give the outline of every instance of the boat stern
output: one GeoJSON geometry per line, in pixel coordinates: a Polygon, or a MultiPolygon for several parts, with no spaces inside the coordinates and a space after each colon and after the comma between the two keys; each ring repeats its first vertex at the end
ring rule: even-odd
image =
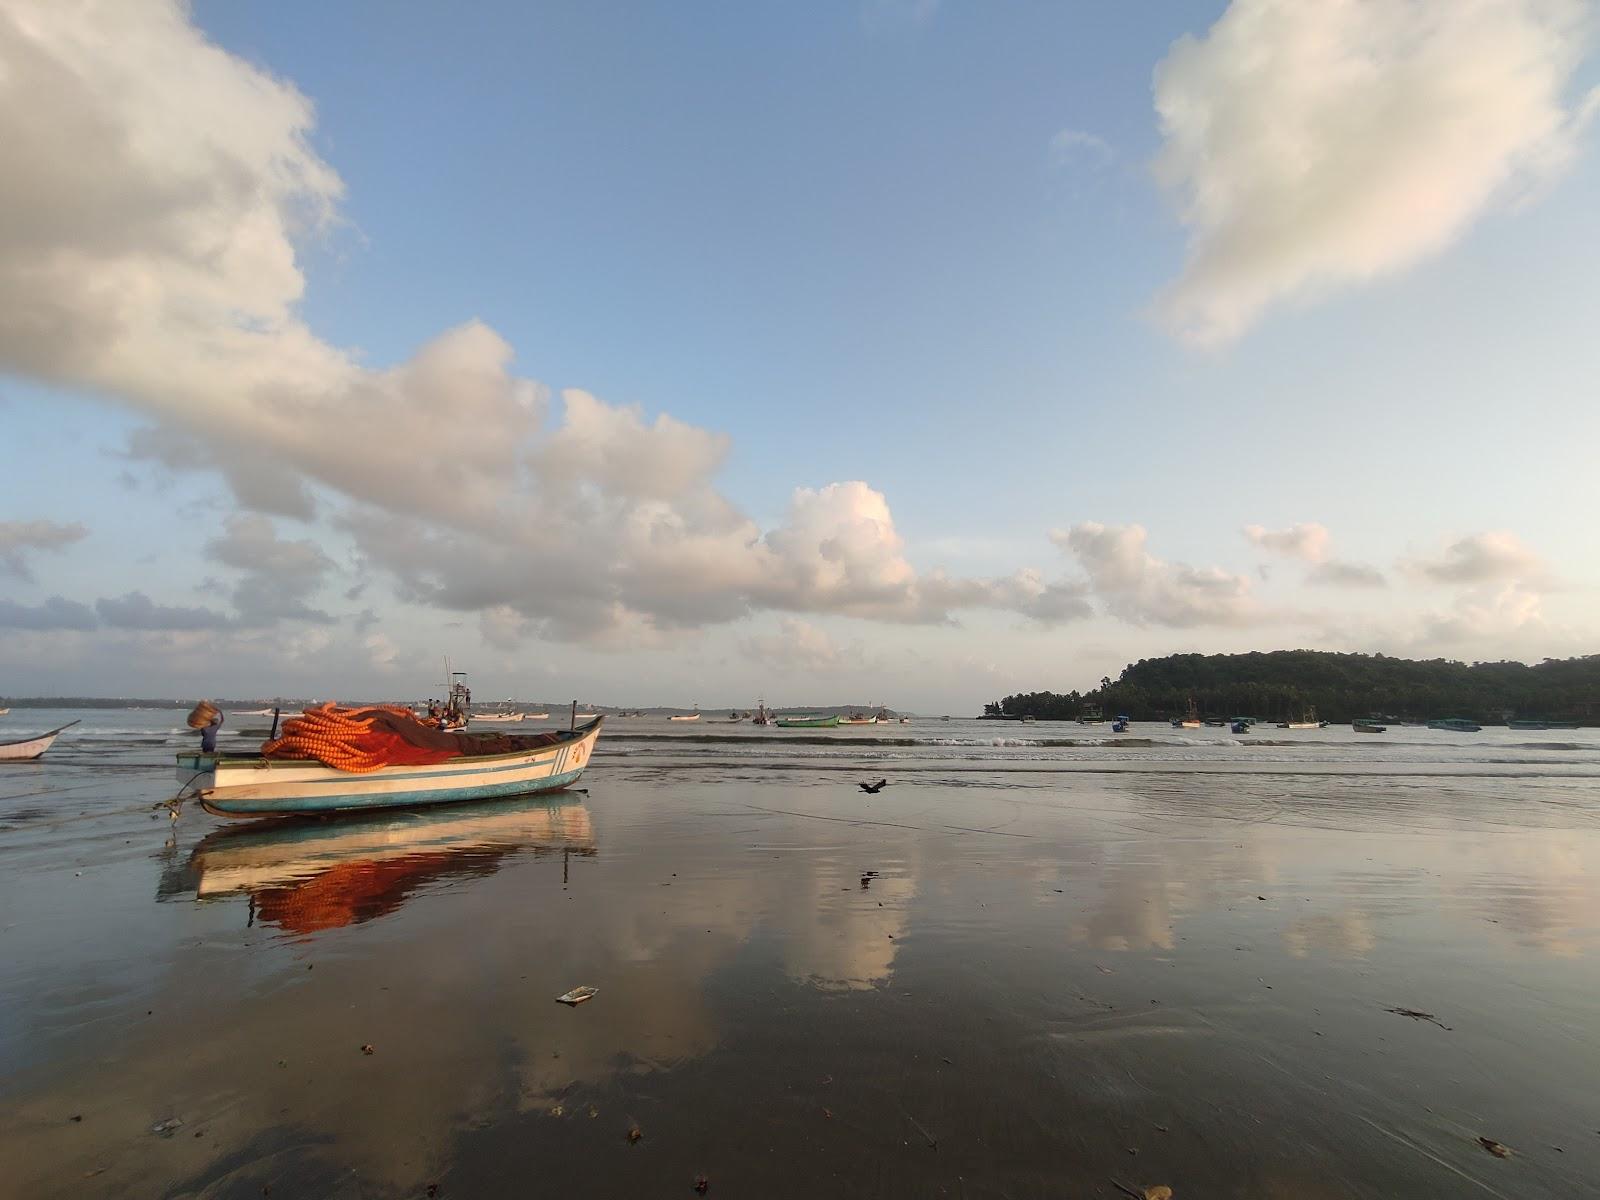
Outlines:
{"type": "Polygon", "coordinates": [[[175,777],[185,789],[192,788],[199,790],[205,790],[215,786],[217,755],[197,752],[178,753],[176,757],[175,777]]]}

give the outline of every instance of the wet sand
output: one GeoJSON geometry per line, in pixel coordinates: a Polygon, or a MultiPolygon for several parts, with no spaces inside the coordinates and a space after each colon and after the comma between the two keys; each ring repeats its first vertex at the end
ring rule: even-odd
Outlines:
{"type": "Polygon", "coordinates": [[[1394,762],[1366,748],[1305,763],[1151,762],[1008,760],[1003,746],[954,761],[927,749],[860,746],[808,763],[773,749],[735,760],[704,744],[655,745],[621,735],[568,798],[305,824],[225,823],[188,808],[175,825],[148,807],[172,788],[166,742],[125,737],[113,753],[63,745],[61,759],[0,777],[0,1194],[22,1196],[688,1196],[702,1177],[711,1196],[1099,1197],[1164,1184],[1182,1197],[1570,1197],[1592,1192],[1600,1167],[1600,809],[1592,754],[1571,752],[1546,765],[1394,762]],[[580,984],[600,993],[574,1009],[553,998],[580,984]],[[861,795],[855,776],[892,779],[880,796],[861,795]]]}

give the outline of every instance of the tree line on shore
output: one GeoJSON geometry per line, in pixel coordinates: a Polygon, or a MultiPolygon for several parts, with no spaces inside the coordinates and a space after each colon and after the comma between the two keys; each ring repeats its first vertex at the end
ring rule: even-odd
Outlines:
{"type": "Polygon", "coordinates": [[[1125,714],[1136,720],[1158,720],[1186,713],[1192,702],[1203,715],[1214,717],[1250,716],[1268,719],[1300,719],[1314,709],[1319,718],[1340,723],[1371,715],[1416,722],[1446,716],[1465,717],[1486,724],[1518,719],[1600,724],[1600,655],[1545,660],[1535,665],[1506,661],[1468,664],[1440,659],[1421,661],[1363,654],[1297,650],[1214,655],[1182,654],[1142,660],[1126,667],[1115,681],[1107,677],[1090,691],[1018,693],[985,705],[985,717],[1071,720],[1086,716],[1125,714]]]}

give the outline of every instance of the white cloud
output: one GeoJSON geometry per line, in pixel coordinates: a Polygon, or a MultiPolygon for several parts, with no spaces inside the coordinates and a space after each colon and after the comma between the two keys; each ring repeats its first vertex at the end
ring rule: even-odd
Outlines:
{"type": "Polygon", "coordinates": [[[861,664],[863,657],[859,643],[842,648],[826,630],[798,618],[786,616],[779,618],[777,631],[770,635],[758,635],[742,640],[739,645],[741,654],[764,665],[788,671],[824,672],[861,664]]]}
{"type": "Polygon", "coordinates": [[[1540,594],[1516,583],[1470,589],[1458,597],[1452,610],[1445,613],[1431,613],[1424,617],[1422,641],[1447,644],[1484,639],[1501,640],[1510,635],[1526,631],[1542,631],[1546,628],[1540,594]]]}
{"type": "Polygon", "coordinates": [[[1316,523],[1301,523],[1279,531],[1271,531],[1258,524],[1246,525],[1242,532],[1250,543],[1267,552],[1285,557],[1301,559],[1312,563],[1324,561],[1329,551],[1330,536],[1326,527],[1316,523]]]}
{"type": "MultiPolygon", "coordinates": [[[[1313,564],[1304,577],[1312,585],[1351,588],[1383,587],[1387,583],[1381,571],[1363,564],[1331,558],[1331,537],[1326,527],[1318,523],[1300,523],[1282,530],[1269,530],[1258,524],[1247,525],[1241,530],[1248,541],[1264,552],[1313,564]]],[[[1264,565],[1259,572],[1264,580],[1270,575],[1264,565]]]]}
{"type": "Polygon", "coordinates": [[[1178,334],[1200,345],[1220,344],[1238,336],[1269,306],[1397,271],[1451,244],[1492,204],[1521,194],[1558,173],[1574,155],[1577,130],[1593,108],[1593,98],[1570,107],[1563,95],[1591,40],[1592,12],[1579,0],[1343,0],[1234,0],[1205,36],[1180,38],[1154,73],[1154,97],[1164,139],[1154,172],[1174,197],[1191,237],[1184,274],[1158,298],[1158,315],[1178,334]]]}
{"type": "MultiPolygon", "coordinates": [[[[511,372],[512,348],[488,326],[472,320],[435,338],[401,366],[375,370],[316,337],[297,312],[304,283],[295,240],[334,222],[343,184],[311,147],[312,106],[289,85],[210,44],[171,0],[28,6],[0,21],[0,143],[18,148],[8,161],[8,224],[0,232],[0,366],[118,398],[158,423],[130,437],[127,454],[175,469],[219,470],[245,509],[308,519],[326,494],[366,562],[392,572],[405,598],[458,610],[509,609],[532,626],[491,616],[484,632],[503,643],[528,628],[622,646],[659,644],[673,631],[736,619],[761,608],[919,622],[949,621],[962,607],[1013,608],[1047,622],[1075,615],[1072,594],[1027,572],[992,582],[918,571],[907,561],[884,496],[859,481],[796,491],[784,523],[764,532],[712,486],[730,445],[726,436],[570,389],[562,393],[559,425],[546,431],[547,388],[511,372]]],[[[279,540],[264,516],[233,522],[207,553],[245,573],[232,598],[245,622],[329,618],[307,602],[332,564],[312,542],[279,540]]]]}
{"type": "Polygon", "coordinates": [[[1146,550],[1147,534],[1142,525],[1108,526],[1095,522],[1084,522],[1050,534],[1057,546],[1075,556],[1088,577],[1089,588],[1111,615],[1137,625],[1159,625],[1183,628],[1208,625],[1240,625],[1260,621],[1266,616],[1251,594],[1248,578],[1216,568],[1197,568],[1156,558],[1146,550]]]}
{"type": "Polygon", "coordinates": [[[232,600],[243,621],[253,624],[270,624],[282,618],[327,622],[333,620],[327,613],[309,606],[307,601],[321,587],[325,577],[336,566],[314,541],[307,539],[285,540],[278,537],[272,521],[264,516],[249,514],[229,517],[222,535],[207,542],[204,552],[209,559],[244,573],[232,590],[232,600]]]}
{"type": "Polygon", "coordinates": [[[26,581],[32,581],[29,559],[34,551],[57,551],[87,536],[88,530],[79,523],[66,524],[45,520],[0,521],[0,574],[7,574],[26,581]]]}
{"type": "Polygon", "coordinates": [[[1432,582],[1471,585],[1510,580],[1534,581],[1543,578],[1544,568],[1540,558],[1513,534],[1501,531],[1490,531],[1464,537],[1448,545],[1442,553],[1432,558],[1414,559],[1404,565],[1408,571],[1432,582]]]}

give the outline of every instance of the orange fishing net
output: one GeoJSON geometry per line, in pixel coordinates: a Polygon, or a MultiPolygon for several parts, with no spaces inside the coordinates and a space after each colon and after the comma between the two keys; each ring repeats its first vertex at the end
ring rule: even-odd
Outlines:
{"type": "Polygon", "coordinates": [[[377,706],[362,708],[339,708],[330,702],[305,709],[301,716],[284,721],[282,736],[262,746],[263,757],[283,759],[314,759],[331,768],[352,773],[369,773],[391,765],[421,765],[441,762],[460,755],[460,750],[419,746],[393,730],[396,725],[416,725],[419,729],[426,728],[407,707],[377,706]]]}

